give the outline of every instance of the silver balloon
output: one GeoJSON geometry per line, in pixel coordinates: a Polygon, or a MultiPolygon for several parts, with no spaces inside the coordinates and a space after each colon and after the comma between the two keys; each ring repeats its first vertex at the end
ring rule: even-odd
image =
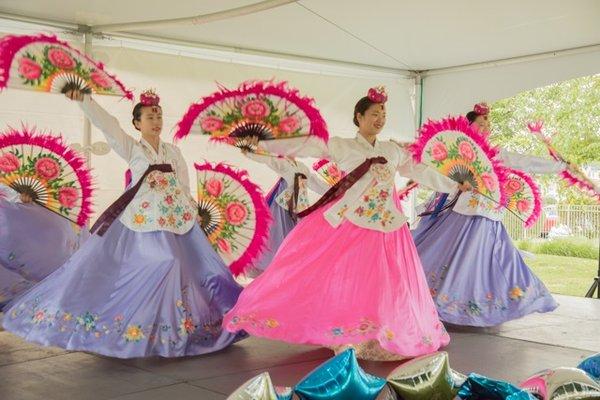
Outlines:
{"type": "Polygon", "coordinates": [[[600,399],[600,385],[597,383],[583,371],[579,369],[562,367],[563,368],[550,369],[542,371],[532,376],[519,385],[520,387],[529,392],[541,400],[585,400],[600,399]]]}
{"type": "Polygon", "coordinates": [[[450,369],[448,355],[446,352],[439,352],[428,355],[419,357],[407,362],[393,370],[387,377],[388,383],[401,398],[405,400],[452,400],[457,393],[460,386],[467,377],[450,369]]]}
{"type": "Polygon", "coordinates": [[[275,388],[268,372],[264,372],[259,375],[248,380],[234,391],[227,399],[230,400],[288,400],[292,398],[292,392],[290,388],[275,388]]]}

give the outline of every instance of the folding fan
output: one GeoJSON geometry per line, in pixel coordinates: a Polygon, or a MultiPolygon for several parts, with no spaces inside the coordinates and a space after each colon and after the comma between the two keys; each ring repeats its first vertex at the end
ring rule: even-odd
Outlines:
{"type": "Polygon", "coordinates": [[[203,163],[194,165],[197,171],[198,203],[198,208],[201,226],[212,246],[228,265],[232,273],[236,276],[242,273],[262,251],[268,238],[269,226],[271,219],[270,212],[259,187],[250,181],[246,171],[234,169],[224,164],[203,163]]]}
{"type": "Polygon", "coordinates": [[[99,63],[62,41],[53,36],[40,35],[32,36],[16,36],[10,35],[0,39],[0,89],[8,87],[58,93],[65,93],[71,90],[76,89],[84,93],[90,93],[121,96],[133,100],[133,93],[126,89],[120,81],[105,71],[103,65],[99,63]]]}
{"type": "Polygon", "coordinates": [[[86,225],[91,213],[92,179],[84,159],[72,149],[65,145],[62,138],[48,134],[41,134],[24,127],[20,130],[10,128],[0,136],[0,182],[20,193],[26,193],[32,198],[34,202],[82,226],[86,225]]]}
{"type": "Polygon", "coordinates": [[[201,101],[190,106],[185,115],[179,123],[175,136],[178,140],[188,135],[196,124],[202,134],[210,135],[212,141],[221,142],[253,151],[256,149],[252,138],[260,139],[260,147],[273,154],[288,156],[309,156],[322,154],[323,145],[328,139],[326,124],[318,109],[314,107],[312,99],[301,96],[297,90],[289,88],[285,82],[277,83],[259,81],[242,83],[237,89],[231,90],[221,87],[219,91],[201,99],[201,101]],[[312,144],[317,145],[317,151],[312,144]]]}

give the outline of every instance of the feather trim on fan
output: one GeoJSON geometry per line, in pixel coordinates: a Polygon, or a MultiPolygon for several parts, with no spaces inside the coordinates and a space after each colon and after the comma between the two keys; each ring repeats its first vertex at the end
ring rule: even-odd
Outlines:
{"type": "Polygon", "coordinates": [[[92,181],[91,174],[84,159],[79,154],[64,143],[62,137],[39,133],[34,130],[24,126],[19,130],[10,127],[0,135],[0,181],[20,192],[29,194],[37,202],[42,204],[46,202],[52,204],[49,208],[55,212],[70,219],[70,210],[78,209],[76,219],[72,221],[81,226],[86,224],[92,212],[92,181]]]}
{"type": "Polygon", "coordinates": [[[78,88],[85,92],[95,91],[101,94],[116,94],[133,101],[133,94],[114,76],[105,71],[103,64],[95,61],[86,55],[55,36],[41,35],[10,35],[3,37],[0,41],[0,90],[5,88],[18,77],[11,76],[11,72],[17,73],[22,80],[15,86],[46,91],[56,91],[64,93],[71,88],[78,88]],[[40,52],[36,45],[44,46],[44,49],[40,52]],[[58,84],[64,82],[63,87],[58,84]],[[23,57],[17,58],[21,53],[23,57]],[[26,50],[31,47],[31,51],[26,50]]]}

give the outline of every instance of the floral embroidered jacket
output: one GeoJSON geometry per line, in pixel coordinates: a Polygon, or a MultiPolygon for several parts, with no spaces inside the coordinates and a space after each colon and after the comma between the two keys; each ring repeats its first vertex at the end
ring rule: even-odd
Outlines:
{"type": "Polygon", "coordinates": [[[120,221],[129,229],[140,232],[147,232],[161,230],[182,234],[188,232],[196,222],[197,206],[190,193],[189,176],[185,161],[179,149],[175,146],[161,141],[156,152],[151,145],[142,138],[138,141],[123,131],[117,120],[107,112],[90,97],[86,95],[80,107],[93,124],[101,130],[110,146],[121,158],[128,162],[132,175],[132,184],[136,184],[150,165],[157,164],[168,164],[172,165],[173,173],[163,173],[155,170],[148,175],[133,200],[119,217],[120,221]]]}
{"type": "Polygon", "coordinates": [[[321,158],[326,158],[336,163],[342,171],[349,173],[369,158],[383,157],[387,160],[387,164],[376,164],[338,200],[324,214],[326,219],[332,226],[337,227],[346,219],[355,225],[363,228],[385,232],[391,232],[398,229],[408,220],[396,206],[393,198],[395,185],[394,178],[397,172],[437,191],[448,193],[453,193],[459,188],[457,183],[424,164],[418,164],[414,162],[410,153],[391,141],[377,141],[372,145],[359,133],[355,138],[344,138],[336,137],[330,138],[326,149],[322,146],[320,155],[316,150],[314,154],[321,158]]]}

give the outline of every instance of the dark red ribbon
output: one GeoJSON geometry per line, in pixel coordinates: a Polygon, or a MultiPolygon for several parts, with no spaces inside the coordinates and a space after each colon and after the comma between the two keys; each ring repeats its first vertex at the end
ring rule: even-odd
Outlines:
{"type": "Polygon", "coordinates": [[[376,157],[367,159],[361,164],[340,180],[333,186],[316,202],[308,208],[297,214],[301,218],[308,215],[314,211],[340,197],[368,172],[370,168],[373,164],[386,164],[387,160],[383,157],[376,157]]]}

